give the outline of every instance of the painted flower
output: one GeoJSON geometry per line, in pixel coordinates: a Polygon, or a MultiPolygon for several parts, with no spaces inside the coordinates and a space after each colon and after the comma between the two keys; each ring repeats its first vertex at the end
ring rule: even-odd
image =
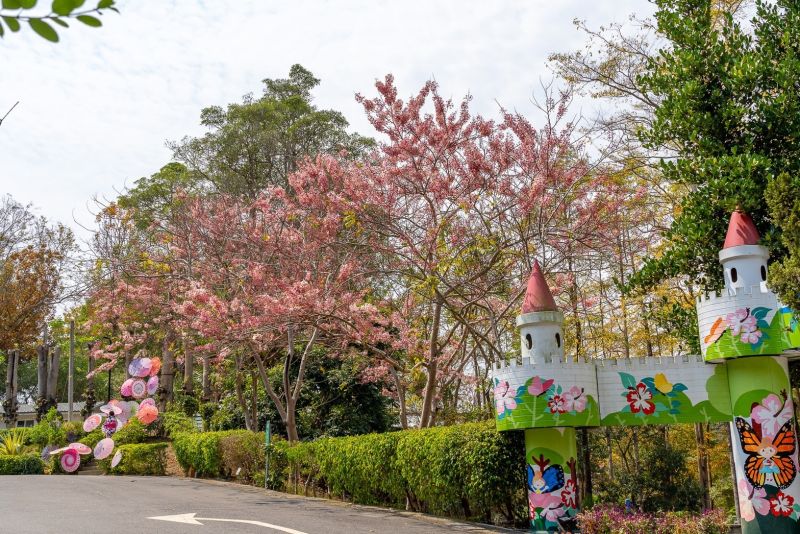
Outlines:
{"type": "Polygon", "coordinates": [[[549,398],[548,403],[547,403],[551,413],[566,413],[567,409],[565,400],[563,396],[558,394],[554,394],[553,396],[549,398]]]}
{"type": "Polygon", "coordinates": [[[561,499],[559,496],[552,493],[542,493],[528,492],[530,510],[539,509],[545,509],[551,507],[556,507],[561,506],[561,499]]]}
{"type": "Polygon", "coordinates": [[[516,399],[514,397],[514,392],[510,388],[509,382],[505,380],[500,381],[496,381],[494,392],[497,414],[499,415],[503,414],[507,409],[512,410],[517,407],[516,399]]]}
{"type": "Polygon", "coordinates": [[[563,396],[566,411],[584,412],[588,400],[584,394],[584,389],[577,386],[572,386],[570,389],[563,393],[562,398],[563,396]]]}
{"type": "Polygon", "coordinates": [[[566,482],[561,492],[561,501],[564,506],[568,508],[575,508],[577,500],[576,497],[577,489],[575,483],[572,479],[566,480],[566,482]]]}
{"type": "Polygon", "coordinates": [[[760,515],[766,515],[770,512],[771,506],[770,502],[766,497],[766,491],[762,488],[754,489],[746,479],[738,479],[738,491],[741,517],[746,521],[751,521],[755,519],[756,513],[760,515]]]}
{"type": "Polygon", "coordinates": [[[741,342],[754,345],[758,343],[763,333],[759,330],[755,330],[750,332],[742,332],[741,337],[741,342]]]}
{"type": "Polygon", "coordinates": [[[772,514],[775,516],[790,516],[793,510],[794,498],[791,496],[786,494],[780,491],[769,500],[772,514]]]}
{"type": "Polygon", "coordinates": [[[726,321],[730,328],[732,336],[740,335],[739,334],[742,329],[743,320],[744,322],[749,316],[749,308],[742,308],[733,313],[729,313],[726,317],[726,321]]]}
{"type": "Polygon", "coordinates": [[[651,401],[652,397],[652,393],[645,384],[640,382],[635,388],[629,388],[629,391],[626,397],[631,409],[632,414],[641,412],[647,415],[654,413],[655,409],[655,404],[651,401]]]}
{"type": "Polygon", "coordinates": [[[761,404],[755,406],[751,411],[751,417],[753,421],[761,426],[761,430],[764,437],[774,437],[783,425],[792,418],[793,412],[793,408],[791,400],[783,401],[778,395],[770,394],[762,400],[761,404]]]}
{"type": "Polygon", "coordinates": [[[530,395],[534,396],[538,396],[542,394],[548,390],[555,381],[552,379],[542,381],[542,380],[539,376],[535,376],[528,387],[528,391],[530,395]]]}
{"type": "Polygon", "coordinates": [[[557,506],[553,506],[542,509],[542,513],[547,520],[553,522],[557,522],[558,518],[562,517],[566,512],[565,508],[559,503],[557,506]]]}

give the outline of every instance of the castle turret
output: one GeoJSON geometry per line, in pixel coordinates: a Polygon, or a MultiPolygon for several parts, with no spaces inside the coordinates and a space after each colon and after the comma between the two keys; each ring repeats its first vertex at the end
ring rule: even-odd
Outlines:
{"type": "Polygon", "coordinates": [[[534,261],[533,269],[528,281],[524,300],[522,306],[522,314],[516,318],[520,333],[523,363],[549,363],[553,361],[559,362],[564,360],[563,337],[563,314],[559,311],[539,265],[538,261],[534,261]]]}
{"type": "Polygon", "coordinates": [[[766,283],[767,277],[767,262],[769,255],[767,249],[759,244],[760,237],[750,216],[738,210],[732,214],[723,248],[719,253],[719,258],[724,270],[725,286],[731,292],[756,287],[763,291],[767,291],[766,283]]]}

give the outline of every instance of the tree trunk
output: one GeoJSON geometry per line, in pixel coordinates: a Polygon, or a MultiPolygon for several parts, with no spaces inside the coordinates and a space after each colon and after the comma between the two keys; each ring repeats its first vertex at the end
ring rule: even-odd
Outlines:
{"type": "Polygon", "coordinates": [[[204,355],[202,361],[202,400],[206,402],[210,401],[211,397],[211,385],[210,380],[211,364],[209,355],[204,355]]]}
{"type": "Polygon", "coordinates": [[[432,423],[432,419],[433,404],[436,394],[436,385],[438,369],[438,359],[439,353],[438,338],[443,304],[441,297],[437,297],[434,307],[433,322],[430,335],[428,359],[426,366],[428,373],[424,393],[423,403],[420,421],[420,427],[423,428],[429,427],[432,423]]]}
{"type": "Polygon", "coordinates": [[[37,348],[37,395],[38,399],[47,399],[47,360],[48,358],[47,349],[44,345],[40,345],[37,348]]]}
{"type": "Polygon", "coordinates": [[[614,475],[613,462],[613,444],[611,432],[611,428],[607,426],[605,430],[608,449],[608,475],[609,479],[613,480],[614,475]]]}
{"type": "Polygon", "coordinates": [[[162,361],[161,376],[159,388],[159,410],[164,411],[168,402],[173,401],[173,392],[175,369],[175,363],[174,354],[170,346],[172,339],[171,333],[167,333],[163,341],[162,350],[162,361]]]}
{"type": "Polygon", "coordinates": [[[589,429],[584,427],[578,430],[580,436],[581,446],[581,458],[583,479],[579,489],[581,497],[581,507],[591,505],[593,500],[592,489],[591,452],[589,446],[589,429]]]}
{"type": "Polygon", "coordinates": [[[7,363],[6,394],[3,404],[4,412],[4,421],[8,429],[16,426],[17,414],[17,392],[18,380],[19,352],[15,350],[7,352],[7,363]]]}
{"type": "Polygon", "coordinates": [[[58,380],[60,365],[61,350],[60,346],[56,346],[49,356],[49,365],[47,381],[47,397],[50,403],[57,405],[57,396],[58,380]]]}
{"type": "Polygon", "coordinates": [[[194,395],[193,375],[194,371],[194,358],[193,347],[190,341],[184,340],[184,350],[185,348],[184,360],[183,392],[187,395],[194,395]]]}
{"type": "Polygon", "coordinates": [[[399,415],[401,428],[405,430],[408,428],[408,423],[407,410],[405,398],[405,389],[400,379],[396,369],[392,366],[390,366],[390,371],[394,380],[397,393],[400,413],[399,415]]]}
{"type": "MultiPolygon", "coordinates": [[[[85,403],[81,413],[84,418],[88,417],[93,411],[95,400],[94,376],[91,378],[87,379],[84,401],[85,403]]],[[[92,347],[90,343],[87,347],[87,374],[91,374],[94,369],[94,358],[91,353],[92,347]]]]}
{"type": "Polygon", "coordinates": [[[710,491],[710,474],[706,446],[704,423],[695,423],[695,433],[697,445],[697,457],[699,478],[703,492],[703,505],[705,509],[711,509],[710,491]]]}
{"type": "Polygon", "coordinates": [[[241,356],[237,355],[235,358],[236,371],[235,378],[235,392],[244,417],[247,430],[254,430],[251,410],[249,409],[245,395],[244,384],[243,378],[244,374],[243,364],[241,356]]]}

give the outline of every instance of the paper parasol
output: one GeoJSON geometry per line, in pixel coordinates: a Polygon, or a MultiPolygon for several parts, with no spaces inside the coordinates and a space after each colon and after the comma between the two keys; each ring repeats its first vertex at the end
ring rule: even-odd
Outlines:
{"type": "Polygon", "coordinates": [[[120,462],[122,458],[122,453],[121,451],[117,451],[113,457],[111,461],[111,467],[113,468],[117,466],[120,462]]]}
{"type": "Polygon", "coordinates": [[[99,408],[102,413],[109,414],[113,413],[115,416],[122,413],[122,409],[120,406],[113,404],[105,404],[99,408]]]}
{"type": "Polygon", "coordinates": [[[96,428],[101,424],[102,420],[102,416],[99,414],[92,414],[84,421],[83,426],[83,430],[86,432],[90,432],[96,428]]]}
{"type": "Polygon", "coordinates": [[[139,409],[147,405],[154,406],[156,406],[155,400],[151,398],[147,398],[142,400],[139,406],[139,409]]]}
{"type": "Polygon", "coordinates": [[[133,396],[132,389],[131,390],[134,380],[133,378],[127,378],[123,383],[120,388],[120,394],[125,397],[129,397],[133,396]]]}
{"type": "Polygon", "coordinates": [[[151,358],[151,361],[150,376],[154,376],[157,375],[160,370],[162,365],[161,360],[160,358],[156,357],[155,358],[151,358]]]}
{"type": "Polygon", "coordinates": [[[157,392],[159,385],[159,376],[153,376],[148,379],[147,384],[147,392],[149,395],[153,395],[157,392]]]}
{"type": "Polygon", "coordinates": [[[60,464],[63,470],[68,473],[73,473],[79,468],[80,464],[80,457],[78,453],[75,449],[69,448],[62,455],[60,460],[60,464]]]}
{"type": "Polygon", "coordinates": [[[149,375],[152,367],[151,360],[150,358],[138,358],[131,361],[128,368],[128,372],[131,376],[136,377],[145,377],[149,375]]]}
{"type": "Polygon", "coordinates": [[[79,455],[86,455],[92,453],[92,449],[88,446],[79,442],[75,442],[68,445],[67,448],[75,450],[79,455]]]}
{"type": "Polygon", "coordinates": [[[137,417],[142,424],[148,425],[157,419],[158,415],[158,410],[155,406],[149,405],[142,405],[137,413],[137,417]]]}
{"type": "Polygon", "coordinates": [[[94,455],[96,459],[104,459],[110,455],[114,448],[114,442],[112,438],[104,438],[98,442],[94,449],[94,455]]]}
{"type": "Polygon", "coordinates": [[[132,394],[136,399],[141,398],[145,396],[147,391],[145,382],[140,379],[135,379],[132,385],[132,394]]]}

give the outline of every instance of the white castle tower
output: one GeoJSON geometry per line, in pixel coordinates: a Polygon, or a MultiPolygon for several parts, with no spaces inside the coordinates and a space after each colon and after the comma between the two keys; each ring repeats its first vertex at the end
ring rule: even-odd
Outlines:
{"type": "Polygon", "coordinates": [[[538,261],[534,261],[533,269],[528,282],[525,296],[522,307],[522,314],[517,317],[517,324],[521,338],[521,349],[523,364],[539,364],[555,362],[560,363],[564,361],[563,334],[563,315],[558,309],[547,284],[538,261]]]}

